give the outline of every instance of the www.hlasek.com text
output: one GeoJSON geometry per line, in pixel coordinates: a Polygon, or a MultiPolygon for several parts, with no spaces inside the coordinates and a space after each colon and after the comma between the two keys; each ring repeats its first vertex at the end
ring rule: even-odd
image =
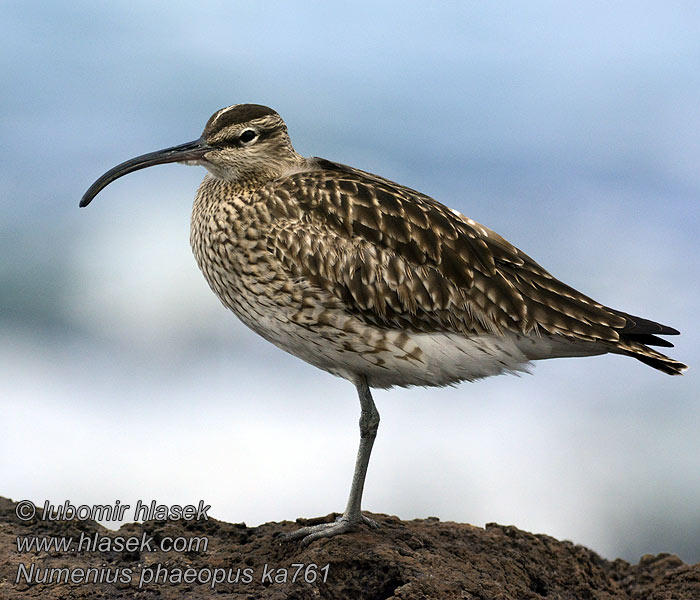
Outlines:
{"type": "Polygon", "coordinates": [[[135,552],[207,552],[209,540],[206,536],[179,536],[175,537],[165,536],[156,540],[145,532],[140,535],[127,536],[115,535],[108,535],[97,532],[91,533],[82,532],[77,539],[72,536],[17,536],[16,541],[17,552],[21,554],[31,552],[135,552]]]}

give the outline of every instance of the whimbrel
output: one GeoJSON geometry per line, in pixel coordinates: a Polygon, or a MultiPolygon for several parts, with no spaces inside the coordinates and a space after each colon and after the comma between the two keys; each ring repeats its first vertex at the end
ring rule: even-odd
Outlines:
{"type": "Polygon", "coordinates": [[[175,162],[205,166],[208,171],[194,199],[190,243],[201,271],[218,298],[250,328],[275,345],[317,367],[354,383],[361,403],[360,443],[348,504],[341,518],[334,523],[301,528],[288,537],[303,539],[303,543],[349,531],[361,523],[377,525],[361,513],[361,500],[367,467],[380,418],[369,389],[397,386],[442,386],[521,370],[532,360],[613,353],[630,356],[667,374],[679,375],[686,366],[648,347],[673,345],[657,335],[678,335],[675,329],[601,305],[554,278],[536,262],[493,231],[425,195],[376,175],[320,158],[304,158],[293,149],[285,123],[275,111],[262,105],[240,104],[221,109],[208,120],[200,139],[128,160],[105,173],[88,190],[79,204],[84,207],[107,185],[121,176],[153,165],[175,162]]]}

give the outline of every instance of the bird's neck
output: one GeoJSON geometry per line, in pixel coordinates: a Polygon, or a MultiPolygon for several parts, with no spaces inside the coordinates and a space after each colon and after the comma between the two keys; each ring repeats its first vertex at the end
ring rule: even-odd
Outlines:
{"type": "Polygon", "coordinates": [[[262,157],[258,160],[247,160],[242,164],[229,164],[224,167],[211,164],[204,164],[212,177],[242,189],[257,189],[271,182],[291,174],[303,171],[311,168],[308,160],[292,150],[290,153],[273,157],[262,157]]]}

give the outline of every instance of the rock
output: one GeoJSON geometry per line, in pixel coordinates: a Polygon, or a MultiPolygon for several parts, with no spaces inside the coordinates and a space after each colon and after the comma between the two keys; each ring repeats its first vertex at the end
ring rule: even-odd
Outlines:
{"type": "Polygon", "coordinates": [[[378,531],[363,527],[354,533],[315,542],[303,549],[299,542],[282,542],[279,535],[301,525],[333,520],[336,513],[320,519],[265,524],[255,528],[210,519],[205,521],[153,521],[125,524],[117,532],[108,530],[93,521],[44,521],[36,517],[24,522],[15,516],[16,503],[0,497],[0,599],[39,598],[49,600],[61,598],[220,599],[402,599],[560,600],[617,599],[643,600],[700,599],[700,564],[689,566],[673,555],[644,556],[636,566],[622,560],[608,561],[587,548],[547,536],[528,533],[511,526],[489,524],[484,528],[432,519],[405,521],[379,513],[371,516],[382,524],[378,531]],[[73,548],[18,552],[17,540],[32,540],[34,536],[72,538],[73,548]],[[192,545],[198,539],[207,539],[207,550],[166,551],[147,548],[181,539],[192,545]],[[82,551],[75,549],[82,536],[82,551]]]}

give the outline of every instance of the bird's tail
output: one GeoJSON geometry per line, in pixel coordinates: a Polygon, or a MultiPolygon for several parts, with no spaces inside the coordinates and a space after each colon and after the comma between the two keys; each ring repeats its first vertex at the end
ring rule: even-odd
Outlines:
{"type": "Polygon", "coordinates": [[[619,331],[620,339],[616,346],[614,352],[630,356],[654,368],[670,375],[681,375],[688,367],[684,364],[669,357],[649,347],[652,346],[673,347],[672,343],[656,336],[661,335],[679,335],[678,331],[671,327],[619,311],[613,311],[626,319],[626,325],[619,331]]]}
{"type": "Polygon", "coordinates": [[[656,351],[641,343],[623,339],[617,345],[615,352],[633,357],[647,365],[670,375],[681,375],[688,367],[684,364],[656,351]]]}

